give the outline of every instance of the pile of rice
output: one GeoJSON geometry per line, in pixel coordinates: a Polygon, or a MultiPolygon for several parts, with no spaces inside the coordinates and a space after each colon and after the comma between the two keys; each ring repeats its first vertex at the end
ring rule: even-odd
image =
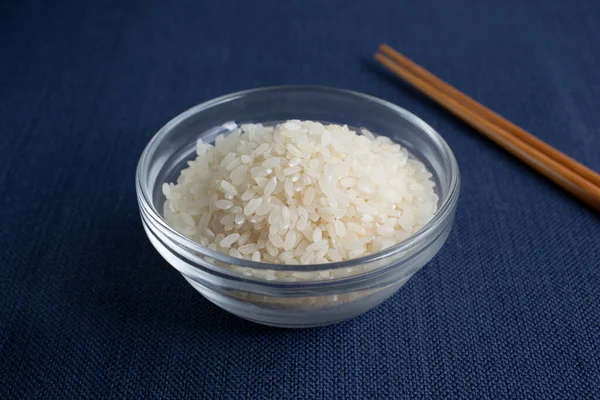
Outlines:
{"type": "MultiPolygon", "coordinates": [[[[359,134],[346,126],[324,125],[317,122],[292,120],[272,127],[259,124],[247,124],[226,136],[218,135],[214,145],[197,141],[197,159],[188,162],[189,167],[182,170],[176,184],[165,182],[162,188],[165,196],[164,217],[168,224],[179,232],[206,247],[242,259],[281,264],[313,264],[343,261],[379,251],[403,241],[431,220],[437,209],[438,198],[434,191],[432,175],[421,162],[409,157],[408,151],[385,136],[376,137],[365,129],[359,134]]],[[[275,280],[275,274],[270,274],[266,279],[275,280]]]]}

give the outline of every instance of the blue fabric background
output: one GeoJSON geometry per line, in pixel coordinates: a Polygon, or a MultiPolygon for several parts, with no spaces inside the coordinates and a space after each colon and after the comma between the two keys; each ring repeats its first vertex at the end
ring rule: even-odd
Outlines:
{"type": "Polygon", "coordinates": [[[597,0],[552,1],[542,0],[466,1],[426,0],[352,1],[93,1],[4,1],[0,6],[0,398],[287,398],[561,398],[600,398],[600,217],[425,98],[378,67],[370,59],[378,44],[384,40],[444,79],[595,170],[600,171],[600,4],[597,0]],[[257,326],[220,311],[194,291],[152,248],[139,221],[134,188],[134,172],[139,155],[149,138],[169,119],[193,105],[232,91],[276,84],[322,84],[360,91],[392,101],[425,119],[445,137],[457,156],[464,181],[454,230],[440,254],[391,299],[374,310],[347,323],[319,329],[285,330],[257,326]]]}

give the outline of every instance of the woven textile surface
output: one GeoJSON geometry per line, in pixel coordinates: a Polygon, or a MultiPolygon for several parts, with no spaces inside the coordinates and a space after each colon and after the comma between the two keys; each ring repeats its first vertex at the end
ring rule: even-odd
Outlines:
{"type": "Polygon", "coordinates": [[[371,59],[379,42],[386,42],[453,85],[596,171],[600,171],[600,2],[593,0],[559,1],[336,0],[326,1],[140,1],[7,1],[0,3],[0,399],[132,398],[259,399],[600,398],[600,216],[377,65],[371,59]],[[319,329],[289,330],[262,327],[221,311],[198,294],[149,244],[139,219],[134,184],[135,166],[146,143],[163,124],[192,105],[238,90],[281,84],[316,84],[355,90],[384,98],[418,115],[437,129],[453,149],[461,168],[462,186],[454,229],[440,253],[389,300],[370,312],[344,323],[319,329]]]}

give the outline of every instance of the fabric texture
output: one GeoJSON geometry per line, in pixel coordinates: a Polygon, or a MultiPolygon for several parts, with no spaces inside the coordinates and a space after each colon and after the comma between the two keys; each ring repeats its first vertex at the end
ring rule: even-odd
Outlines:
{"type": "Polygon", "coordinates": [[[594,0],[562,1],[531,0],[477,1],[424,0],[296,1],[28,1],[0,3],[0,398],[195,398],[211,399],[556,398],[600,398],[600,216],[371,61],[378,43],[386,42],[468,94],[596,171],[600,171],[600,2],[594,0]],[[301,330],[275,329],[252,324],[218,309],[191,288],[157,253],[146,238],[139,219],[134,186],[135,165],[147,141],[166,121],[193,105],[237,90],[281,84],[315,84],[346,88],[381,97],[414,112],[438,130],[456,154],[464,181],[452,235],[439,254],[387,302],[360,317],[331,327],[301,330]]]}

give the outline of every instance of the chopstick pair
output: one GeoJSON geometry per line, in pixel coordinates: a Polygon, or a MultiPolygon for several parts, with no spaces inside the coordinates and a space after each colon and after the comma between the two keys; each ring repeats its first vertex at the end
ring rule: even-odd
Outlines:
{"type": "Polygon", "coordinates": [[[375,59],[391,71],[482,133],[486,136],[524,162],[595,209],[600,211],[600,175],[571,158],[512,123],[440,79],[387,45],[383,44],[379,46],[379,52],[375,54],[375,59]]]}

